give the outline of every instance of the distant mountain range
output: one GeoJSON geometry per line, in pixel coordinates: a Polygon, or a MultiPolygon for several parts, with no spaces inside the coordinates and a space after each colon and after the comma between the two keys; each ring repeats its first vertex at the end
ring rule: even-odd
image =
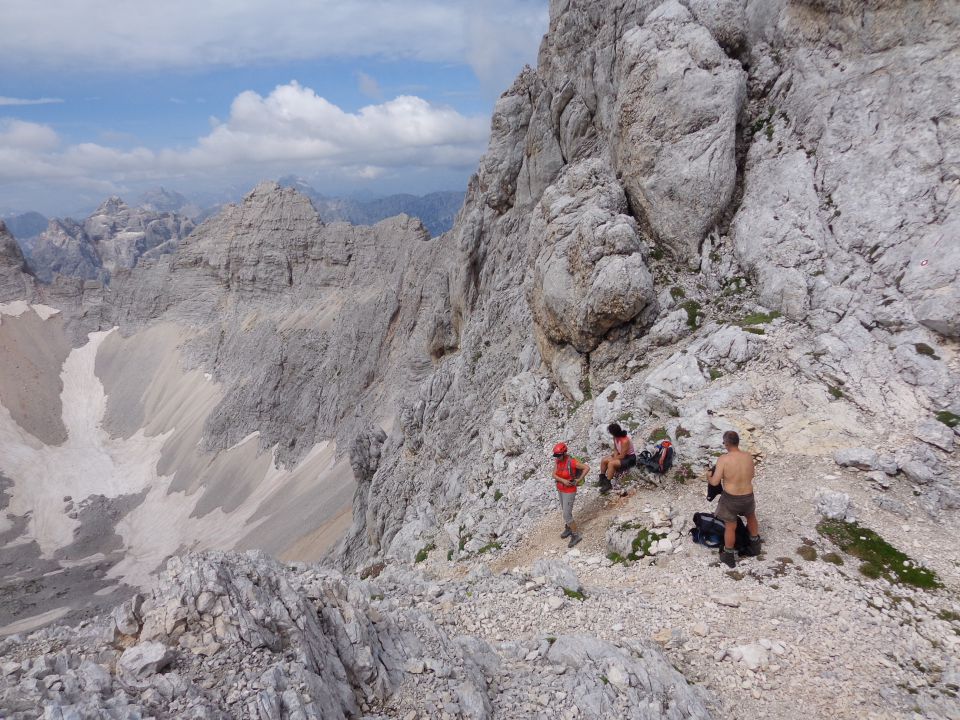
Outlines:
{"type": "Polygon", "coordinates": [[[41,282],[50,282],[56,274],[106,282],[117,269],[134,267],[144,254],[170,252],[176,248],[180,240],[193,230],[195,223],[188,217],[171,211],[159,211],[146,207],[131,207],[118,197],[110,197],[82,222],[56,218],[48,220],[38,213],[27,213],[5,221],[23,251],[29,268],[41,282]]]}
{"type": "MultiPolygon", "coordinates": [[[[36,211],[3,217],[6,227],[20,246],[30,269],[41,282],[50,282],[56,274],[106,282],[118,268],[133,268],[144,255],[154,256],[174,251],[181,240],[206,219],[220,212],[223,205],[206,207],[182,194],[161,187],[145,192],[133,208],[118,197],[107,198],[86,220],[47,218],[36,211]]],[[[464,193],[458,191],[436,192],[421,196],[400,194],[366,200],[323,196],[300,178],[286,177],[278,183],[295,189],[310,199],[324,223],[346,222],[356,225],[373,225],[387,218],[403,214],[418,218],[433,237],[450,230],[464,199],[464,193]]]]}
{"type": "Polygon", "coordinates": [[[326,223],[342,221],[357,225],[372,225],[384,219],[402,214],[420,219],[432,236],[437,236],[449,230],[464,201],[465,193],[461,191],[439,191],[420,196],[408,194],[398,194],[367,200],[327,196],[318,192],[302,179],[288,175],[277,182],[282,186],[294,188],[311,199],[321,218],[326,223]]]}

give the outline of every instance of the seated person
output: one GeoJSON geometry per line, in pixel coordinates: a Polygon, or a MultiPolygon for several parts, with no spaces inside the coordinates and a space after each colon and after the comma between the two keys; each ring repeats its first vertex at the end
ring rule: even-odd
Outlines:
{"type": "Polygon", "coordinates": [[[637,461],[636,451],[629,434],[616,423],[611,423],[608,427],[608,432],[612,435],[614,444],[614,453],[602,459],[600,471],[600,494],[607,494],[612,488],[610,479],[622,472],[635,466],[637,461]]]}

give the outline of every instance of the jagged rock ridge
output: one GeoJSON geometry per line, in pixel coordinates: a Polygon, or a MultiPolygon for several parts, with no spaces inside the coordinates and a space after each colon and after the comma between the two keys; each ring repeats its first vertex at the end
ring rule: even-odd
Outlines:
{"type": "Polygon", "coordinates": [[[46,230],[30,241],[29,265],[41,281],[49,283],[56,274],[87,280],[107,281],[119,269],[134,267],[141,257],[172,252],[180,240],[191,232],[194,226],[193,222],[185,217],[168,211],[156,211],[146,207],[130,208],[118,196],[106,199],[82,224],[69,219],[52,219],[46,230]]]}

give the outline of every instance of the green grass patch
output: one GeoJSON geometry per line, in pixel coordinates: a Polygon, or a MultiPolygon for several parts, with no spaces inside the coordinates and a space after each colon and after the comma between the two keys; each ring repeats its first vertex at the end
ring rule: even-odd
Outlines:
{"type": "Polygon", "coordinates": [[[618,553],[612,551],[605,556],[613,563],[616,564],[626,565],[627,561],[623,556],[618,553]]]}
{"type": "Polygon", "coordinates": [[[917,353],[937,360],[941,359],[936,354],[934,349],[927,344],[923,343],[916,343],[914,346],[917,353]]]}
{"type": "Polygon", "coordinates": [[[447,560],[449,561],[453,561],[454,551],[451,547],[451,549],[449,549],[447,555],[447,560]]]}
{"type": "Polygon", "coordinates": [[[714,368],[709,368],[709,376],[712,382],[713,381],[723,377],[723,373],[719,370],[714,368]]]}
{"type": "Polygon", "coordinates": [[[822,520],[817,526],[818,532],[832,541],[842,550],[862,561],[858,570],[867,577],[876,578],[882,577],[893,583],[905,584],[924,589],[942,588],[942,584],[934,571],[920,566],[905,554],[888,543],[875,532],[856,523],[836,520],[822,520]]]}
{"type": "Polygon", "coordinates": [[[580,601],[585,601],[586,597],[582,592],[571,590],[567,588],[562,588],[563,592],[565,596],[572,599],[576,599],[580,601]]]}
{"type": "Polygon", "coordinates": [[[472,533],[467,533],[459,538],[458,548],[461,553],[464,550],[465,546],[472,538],[472,533]]]}
{"type": "Polygon", "coordinates": [[[832,552],[827,552],[821,556],[821,559],[826,562],[840,566],[844,564],[842,557],[838,553],[832,552]]]}
{"type": "Polygon", "coordinates": [[[683,288],[679,286],[673,286],[670,290],[671,296],[676,300],[686,297],[685,292],[683,288]]]}
{"type": "Polygon", "coordinates": [[[948,411],[941,411],[935,414],[936,419],[950,428],[954,428],[960,425],[960,417],[948,411]]]}
{"type": "Polygon", "coordinates": [[[665,427],[658,427],[653,430],[648,437],[648,440],[652,442],[656,442],[667,439],[669,438],[667,431],[665,427]]]}
{"type": "Polygon", "coordinates": [[[495,491],[494,496],[494,501],[498,501],[503,498],[503,494],[499,489],[495,491]]]}
{"type": "Polygon", "coordinates": [[[687,300],[681,307],[687,312],[687,324],[692,329],[696,329],[701,321],[705,316],[702,311],[700,303],[694,300],[687,300]]]}
{"type": "Polygon", "coordinates": [[[828,386],[828,391],[834,398],[838,400],[843,398],[844,394],[840,388],[835,386],[828,386]]]}
{"type": "Polygon", "coordinates": [[[650,547],[666,535],[653,532],[645,528],[642,528],[631,543],[632,551],[627,557],[628,560],[635,561],[649,554],[650,547]]]}
{"type": "Polygon", "coordinates": [[[678,426],[676,432],[676,438],[686,438],[691,437],[691,432],[682,426],[678,426]]]}
{"type": "Polygon", "coordinates": [[[754,312],[748,315],[739,321],[739,325],[744,326],[750,326],[766,324],[777,318],[781,317],[781,313],[777,311],[773,311],[769,313],[754,312]]]}
{"type": "Polygon", "coordinates": [[[655,247],[651,252],[650,257],[656,261],[660,261],[664,259],[665,255],[663,249],[659,247],[655,247]]]}
{"type": "Polygon", "coordinates": [[[765,331],[761,328],[751,327],[744,327],[743,330],[752,334],[759,335],[765,335],[765,331]]]}
{"type": "Polygon", "coordinates": [[[420,563],[427,559],[429,552],[435,549],[435,545],[431,543],[426,546],[422,548],[418,552],[415,557],[415,563],[420,563]]]}
{"type": "Polygon", "coordinates": [[[496,541],[493,541],[480,548],[477,552],[478,555],[483,554],[497,550],[499,550],[502,548],[502,544],[496,541]]]}
{"type": "Polygon", "coordinates": [[[796,553],[806,561],[812,561],[816,560],[817,556],[816,550],[812,546],[804,544],[797,548],[796,553]]]}
{"type": "Polygon", "coordinates": [[[955,622],[960,621],[960,614],[946,609],[945,609],[938,612],[937,617],[944,621],[951,622],[955,622]]]}

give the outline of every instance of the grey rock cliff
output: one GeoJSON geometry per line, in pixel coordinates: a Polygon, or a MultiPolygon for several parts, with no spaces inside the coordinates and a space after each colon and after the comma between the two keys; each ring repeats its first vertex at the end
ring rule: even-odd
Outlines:
{"type": "Polygon", "coordinates": [[[0,302],[19,299],[28,299],[33,291],[33,278],[27,274],[26,264],[22,251],[14,238],[8,231],[4,223],[0,220],[0,302]]]}

